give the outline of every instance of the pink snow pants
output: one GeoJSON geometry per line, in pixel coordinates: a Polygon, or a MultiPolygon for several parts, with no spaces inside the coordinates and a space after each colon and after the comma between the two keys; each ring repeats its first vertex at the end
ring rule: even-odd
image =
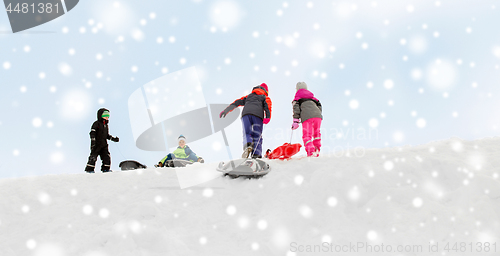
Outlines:
{"type": "Polygon", "coordinates": [[[319,152],[321,147],[321,135],[320,130],[322,119],[320,118],[311,118],[302,123],[303,137],[304,146],[308,156],[311,156],[315,151],[319,152]]]}

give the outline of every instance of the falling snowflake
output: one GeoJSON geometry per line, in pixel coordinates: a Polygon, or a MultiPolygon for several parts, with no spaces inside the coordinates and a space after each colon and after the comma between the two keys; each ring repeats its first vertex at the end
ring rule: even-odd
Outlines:
{"type": "Polygon", "coordinates": [[[419,208],[422,207],[423,203],[423,200],[421,198],[417,197],[413,199],[412,203],[415,208],[419,208]]]}
{"type": "Polygon", "coordinates": [[[226,212],[228,215],[232,215],[236,214],[237,210],[235,206],[231,205],[230,205],[226,208],[226,212]]]}
{"type": "Polygon", "coordinates": [[[109,210],[104,208],[102,209],[100,209],[99,212],[99,216],[104,219],[108,218],[110,214],[109,210]]]}
{"type": "Polygon", "coordinates": [[[299,186],[303,183],[304,179],[305,178],[301,175],[297,175],[296,177],[295,175],[294,182],[295,184],[299,186]]]}
{"type": "Polygon", "coordinates": [[[203,191],[203,196],[209,198],[213,196],[214,194],[214,190],[210,188],[205,188],[203,191]]]}
{"type": "Polygon", "coordinates": [[[369,126],[372,128],[377,128],[379,124],[379,121],[375,118],[371,118],[369,121],[369,126]]]}
{"type": "Polygon", "coordinates": [[[26,243],[26,247],[31,250],[35,249],[37,245],[37,242],[33,239],[29,239],[26,243]]]}
{"type": "Polygon", "coordinates": [[[199,242],[202,246],[203,245],[207,244],[208,241],[206,237],[201,237],[199,238],[199,242]]]}
{"type": "Polygon", "coordinates": [[[349,107],[354,110],[358,109],[359,105],[359,102],[356,100],[354,99],[349,102],[349,107]]]}
{"type": "Polygon", "coordinates": [[[391,161],[386,161],[383,166],[384,166],[384,169],[388,171],[390,171],[394,169],[394,163],[391,161]]]}
{"type": "Polygon", "coordinates": [[[394,82],[390,79],[388,79],[384,81],[384,88],[388,89],[386,90],[391,90],[394,86],[394,82]]]}
{"type": "Polygon", "coordinates": [[[378,236],[377,232],[372,230],[371,230],[367,232],[367,236],[366,234],[368,240],[373,241],[377,240],[378,236]]]}
{"type": "Polygon", "coordinates": [[[333,197],[329,197],[327,200],[327,204],[331,207],[335,207],[338,203],[338,202],[337,198],[333,197]]]}
{"type": "Polygon", "coordinates": [[[86,215],[88,215],[92,214],[93,210],[93,207],[89,205],[85,205],[82,210],[84,211],[82,212],[86,215]]]}
{"type": "Polygon", "coordinates": [[[417,127],[420,128],[425,128],[427,123],[425,119],[423,118],[419,118],[416,123],[417,127]]]}

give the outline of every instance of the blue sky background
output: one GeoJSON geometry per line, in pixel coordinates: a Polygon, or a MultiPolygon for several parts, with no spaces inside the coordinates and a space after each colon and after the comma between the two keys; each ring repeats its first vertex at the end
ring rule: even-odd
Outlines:
{"type": "MultiPolygon", "coordinates": [[[[375,148],[418,144],[455,137],[469,140],[497,135],[499,126],[500,36],[496,28],[500,21],[496,0],[466,1],[399,1],[393,0],[363,1],[129,1],[85,0],[61,18],[23,32],[12,35],[6,12],[0,12],[0,83],[2,87],[0,125],[0,177],[83,172],[89,151],[89,130],[98,109],[103,106],[111,110],[110,134],[120,137],[120,144],[110,143],[112,169],[116,170],[120,161],[132,158],[151,166],[168,152],[148,152],[137,149],[132,134],[128,108],[128,97],[141,86],[166,74],[196,66],[206,103],[229,103],[249,92],[252,87],[263,82],[268,83],[274,106],[272,121],[266,128],[264,148],[274,148],[289,140],[292,115],[291,103],[297,81],[305,81],[324,105],[323,138],[324,152],[340,151],[357,146],[375,148]],[[378,136],[365,139],[356,135],[368,134],[369,129],[376,130],[378,136]]],[[[227,155],[199,141],[191,148],[210,162],[224,159],[227,155]]],[[[232,139],[231,145],[241,145],[241,125],[236,122],[227,132],[232,139]]],[[[299,129],[294,135],[294,142],[301,142],[299,129]]],[[[230,149],[234,152],[241,151],[237,146],[230,149]]]]}

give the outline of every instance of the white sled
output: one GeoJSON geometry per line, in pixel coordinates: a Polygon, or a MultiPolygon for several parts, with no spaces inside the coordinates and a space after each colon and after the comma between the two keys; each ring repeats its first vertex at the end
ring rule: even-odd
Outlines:
{"type": "Polygon", "coordinates": [[[270,165],[264,161],[259,159],[242,158],[244,159],[239,159],[233,160],[226,162],[220,162],[216,170],[222,172],[225,176],[229,176],[235,178],[242,176],[249,177],[260,177],[265,175],[271,171],[270,165]]]}

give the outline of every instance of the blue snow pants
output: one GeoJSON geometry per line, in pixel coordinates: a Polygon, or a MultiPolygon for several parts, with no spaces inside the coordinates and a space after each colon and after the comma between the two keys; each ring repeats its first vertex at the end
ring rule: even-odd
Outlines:
{"type": "Polygon", "coordinates": [[[253,155],[257,155],[262,156],[262,149],[263,139],[261,135],[263,131],[263,119],[252,115],[246,115],[242,117],[243,130],[244,142],[244,148],[246,148],[247,143],[253,143],[254,147],[254,151],[253,155]]]}

